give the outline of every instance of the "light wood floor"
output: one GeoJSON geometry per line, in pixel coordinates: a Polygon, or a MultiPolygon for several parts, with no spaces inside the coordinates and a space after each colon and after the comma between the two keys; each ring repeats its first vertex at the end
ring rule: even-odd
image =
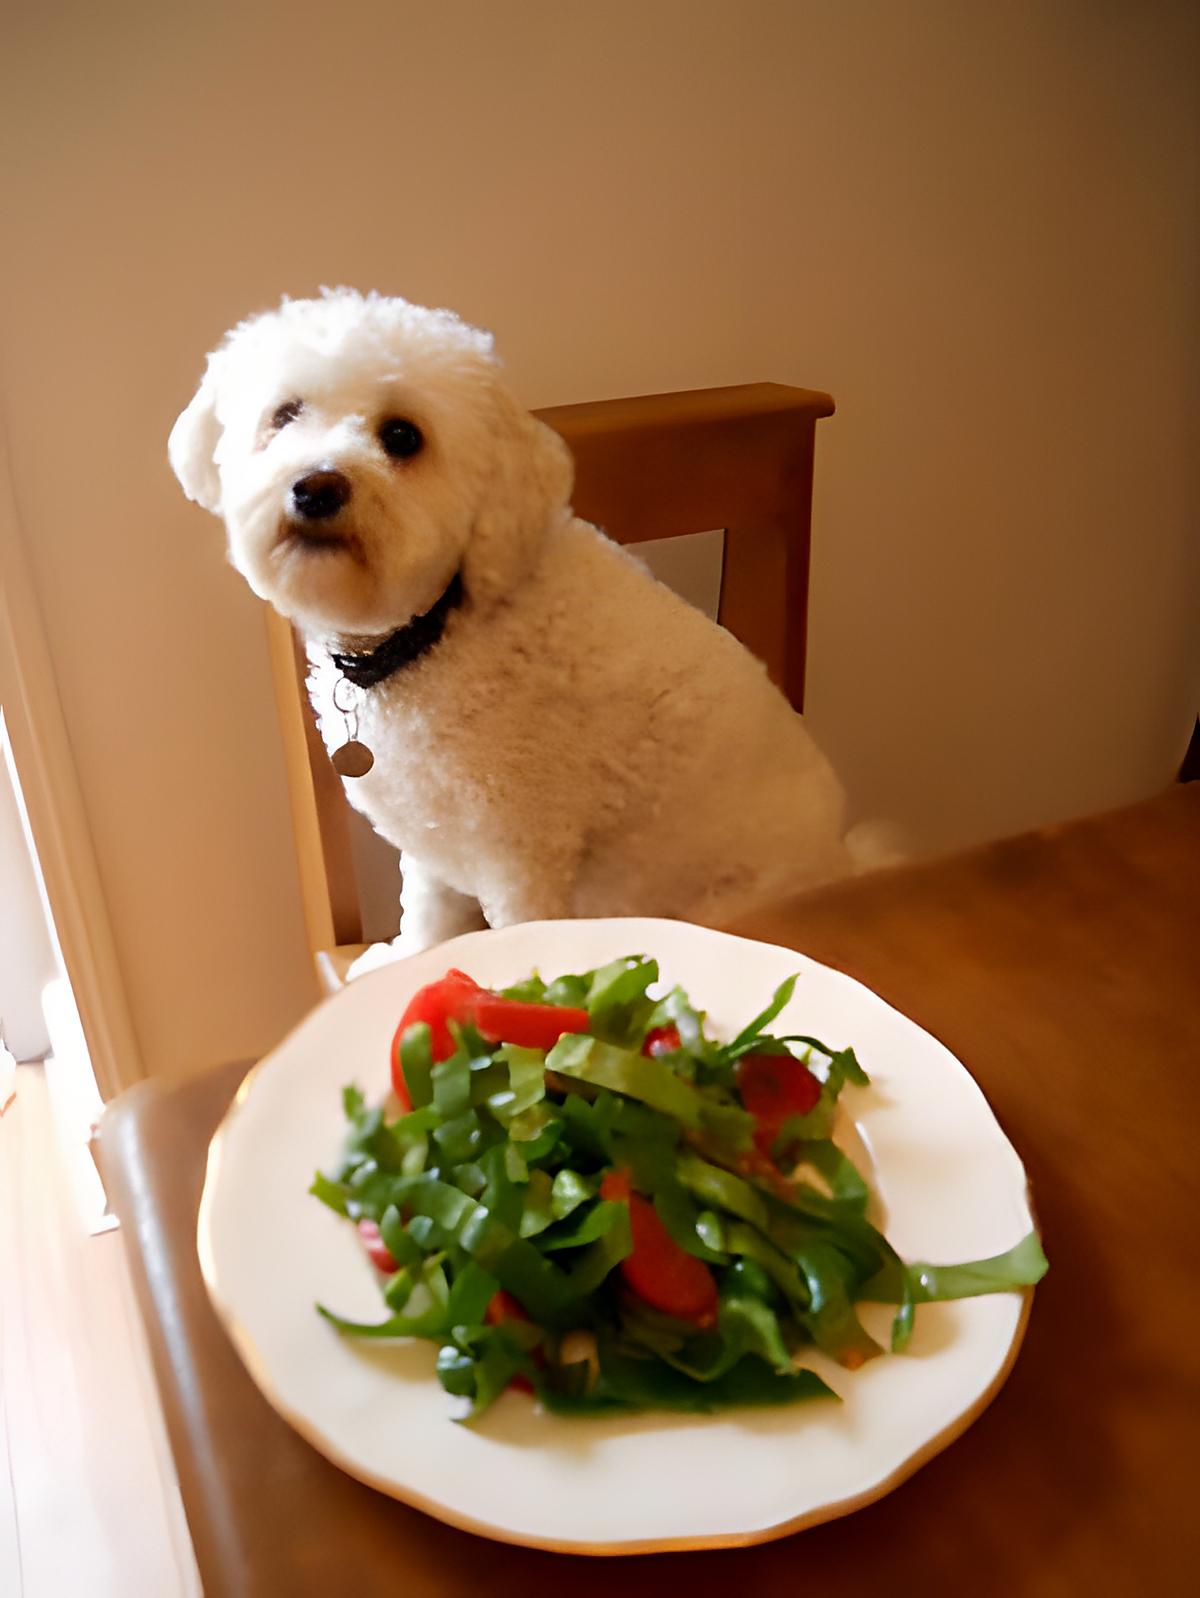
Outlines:
{"type": "Polygon", "coordinates": [[[0,1594],[5,1598],[200,1598],[200,1586],[119,1231],[87,1236],[66,1180],[41,1067],[18,1067],[16,1100],[0,1123],[0,1594]]]}

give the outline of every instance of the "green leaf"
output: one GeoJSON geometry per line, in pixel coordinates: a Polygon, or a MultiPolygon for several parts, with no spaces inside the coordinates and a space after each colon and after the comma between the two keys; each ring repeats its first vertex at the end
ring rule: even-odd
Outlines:
{"type": "MultiPolygon", "coordinates": [[[[446,1311],[449,1294],[444,1272],[439,1262],[426,1261],[411,1293],[404,1294],[407,1299],[419,1291],[423,1302],[416,1314],[396,1313],[380,1323],[363,1323],[344,1319],[318,1303],[317,1311],[342,1333],[356,1337],[383,1338],[416,1337],[431,1338],[443,1335],[447,1327],[446,1311]]],[[[399,1277],[408,1274],[400,1271],[399,1277]]]]}
{"type": "Polygon", "coordinates": [[[551,1206],[554,1221],[564,1220],[582,1204],[593,1197],[597,1190],[596,1182],[580,1175],[574,1170],[564,1167],[555,1174],[552,1185],[551,1206]]]}
{"type": "Polygon", "coordinates": [[[486,1107],[494,1114],[494,1105],[511,1106],[512,1100],[509,1072],[505,1064],[493,1054],[470,1056],[468,1066],[470,1074],[470,1105],[477,1108],[486,1107]]]}
{"type": "Polygon", "coordinates": [[[1031,1231],[1013,1248],[997,1256],[961,1264],[940,1266],[919,1262],[906,1266],[887,1268],[864,1286],[859,1296],[872,1301],[899,1303],[904,1300],[906,1274],[912,1299],[915,1304],[966,1298],[998,1292],[1019,1290],[1035,1285],[1046,1273],[1048,1265],[1037,1231],[1031,1231]]]}
{"type": "Polygon", "coordinates": [[[616,1011],[623,1010],[645,996],[648,989],[658,978],[659,969],[656,961],[640,955],[618,958],[592,973],[587,994],[586,1006],[593,1022],[603,1023],[616,1011]]]}
{"type": "Polygon", "coordinates": [[[365,1217],[377,1220],[388,1206],[401,1201],[412,1179],[404,1174],[381,1171],[374,1160],[366,1160],[354,1170],[345,1186],[346,1192],[346,1213],[353,1221],[365,1217]]]}
{"type": "Polygon", "coordinates": [[[741,1352],[755,1354],[779,1373],[786,1374],[793,1370],[793,1361],[785,1343],[776,1313],[759,1298],[751,1296],[730,1296],[722,1299],[719,1315],[719,1328],[727,1343],[741,1352]]]}
{"type": "Polygon", "coordinates": [[[403,1222],[400,1209],[391,1204],[383,1213],[378,1222],[382,1241],[398,1265],[419,1271],[424,1261],[424,1253],[410,1235],[403,1222]]]}
{"type": "Polygon", "coordinates": [[[914,1327],[915,1306],[910,1296],[898,1309],[893,1320],[891,1336],[891,1351],[898,1354],[905,1351],[910,1341],[914,1327]]]}
{"type": "Polygon", "coordinates": [[[606,1042],[639,1050],[656,1007],[655,1001],[648,997],[647,990],[658,977],[658,963],[643,956],[627,956],[614,961],[589,974],[586,1003],[588,1011],[590,1033],[606,1042]]]}
{"type": "Polygon", "coordinates": [[[787,1046],[798,1044],[804,1045],[804,1054],[798,1054],[792,1049],[787,1050],[801,1060],[823,1084],[827,1086],[835,1099],[846,1082],[862,1087],[869,1086],[870,1078],[857,1059],[854,1048],[836,1050],[815,1037],[797,1034],[789,1034],[774,1040],[777,1044],[787,1046]],[[814,1050],[819,1058],[811,1057],[814,1050]]]}
{"type": "Polygon", "coordinates": [[[794,1262],[753,1227],[743,1222],[735,1222],[726,1227],[726,1246],[730,1253],[747,1257],[760,1267],[777,1286],[791,1305],[802,1311],[807,1310],[810,1301],[808,1289],[804,1278],[794,1262]]]}
{"type": "Polygon", "coordinates": [[[570,1222],[557,1225],[541,1235],[540,1246],[543,1253],[588,1245],[605,1236],[612,1226],[618,1222],[622,1213],[628,1214],[626,1205],[601,1199],[585,1211],[576,1211],[570,1222]]]}
{"type": "Polygon", "coordinates": [[[385,1124],[382,1107],[363,1110],[354,1120],[345,1143],[341,1176],[343,1180],[348,1179],[353,1171],[369,1160],[379,1169],[388,1172],[399,1172],[402,1168],[406,1144],[385,1124]]]}
{"type": "Polygon", "coordinates": [[[729,1371],[709,1383],[698,1383],[659,1359],[631,1357],[603,1339],[599,1346],[600,1377],[596,1388],[588,1395],[563,1400],[542,1382],[538,1394],[549,1409],[575,1414],[611,1412],[614,1407],[667,1409],[704,1414],[729,1405],[750,1405],[791,1403],[821,1397],[837,1397],[813,1371],[799,1370],[783,1376],[752,1355],[742,1359],[729,1371]]]}
{"type": "Polygon", "coordinates": [[[416,1181],[407,1198],[410,1209],[433,1220],[445,1235],[461,1247],[523,1305],[535,1322],[544,1325],[559,1325],[579,1292],[531,1243],[487,1208],[448,1184],[428,1177],[416,1181]]]}
{"type": "Polygon", "coordinates": [[[483,1322],[489,1305],[499,1288],[498,1280],[473,1261],[467,1261],[457,1273],[451,1285],[447,1305],[446,1319],[448,1326],[477,1325],[483,1322]]]}
{"type": "Polygon", "coordinates": [[[307,1192],[319,1199],[336,1213],[344,1217],[348,1214],[347,1205],[347,1191],[344,1185],[333,1181],[318,1170],[307,1192]]]}
{"type": "Polygon", "coordinates": [[[792,1375],[794,1366],[775,1312],[759,1299],[734,1296],[723,1297],[717,1327],[698,1335],[691,1325],[658,1315],[655,1323],[643,1324],[643,1318],[621,1316],[624,1329],[676,1370],[703,1384],[720,1380],[747,1355],[755,1355],[779,1374],[792,1375]]]}
{"type": "Polygon", "coordinates": [[[402,1072],[412,1105],[417,1109],[426,1105],[432,1101],[431,1073],[432,1069],[431,1035],[428,1023],[418,1022],[405,1029],[399,1048],[402,1072]]]}
{"type": "Polygon", "coordinates": [[[655,1189],[653,1200],[655,1209],[667,1232],[678,1245],[691,1255],[709,1263],[724,1265],[728,1264],[728,1253],[710,1246],[701,1233],[699,1225],[700,1210],[680,1183],[671,1180],[655,1189]]]}
{"type": "Polygon", "coordinates": [[[795,1252],[794,1257],[804,1278],[809,1298],[809,1309],[803,1320],[817,1346],[848,1369],[855,1369],[883,1352],[882,1348],[866,1331],[859,1319],[852,1300],[853,1266],[842,1253],[829,1242],[817,1240],[795,1252]]]}
{"type": "Polygon", "coordinates": [[[389,1134],[401,1143],[407,1143],[416,1139],[437,1127],[440,1122],[440,1116],[435,1106],[431,1103],[421,1108],[413,1110],[401,1116],[388,1127],[389,1134]]]}
{"type": "Polygon", "coordinates": [[[521,1147],[516,1143],[508,1140],[503,1147],[504,1172],[509,1181],[515,1185],[523,1185],[529,1181],[529,1166],[521,1147]]]}
{"type": "Polygon", "coordinates": [[[383,1292],[385,1302],[393,1312],[400,1313],[405,1309],[418,1283],[420,1273],[405,1266],[392,1273],[387,1280],[383,1292]]]}
{"type": "Polygon", "coordinates": [[[593,1161],[599,1164],[610,1164],[613,1160],[613,1130],[622,1104],[615,1096],[608,1094],[597,1095],[595,1102],[589,1102],[583,1095],[569,1094],[561,1106],[564,1144],[574,1160],[593,1161]]]}
{"type": "Polygon", "coordinates": [[[463,1113],[446,1119],[434,1132],[433,1136],[444,1160],[455,1165],[474,1160],[482,1151],[485,1145],[484,1131],[478,1112],[473,1109],[468,1109],[463,1113]]]}
{"type": "MultiPolygon", "coordinates": [[[[572,1035],[559,1039],[547,1058],[547,1070],[633,1100],[668,1117],[686,1129],[702,1132],[711,1143],[732,1153],[749,1146],[754,1120],[735,1104],[723,1102],[710,1091],[703,1092],[677,1075],[666,1059],[651,1057],[586,1036],[572,1035]]],[[[588,1113],[563,1107],[579,1124],[594,1152],[602,1158],[611,1151],[611,1133],[617,1127],[636,1136],[653,1135],[652,1125],[630,1116],[628,1105],[611,1105],[603,1095],[588,1113]],[[600,1117],[609,1118],[602,1127],[600,1117]]]]}
{"type": "Polygon", "coordinates": [[[407,1230],[415,1244],[422,1250],[430,1250],[444,1247],[448,1241],[440,1227],[429,1216],[415,1215],[407,1222],[407,1230]]]}
{"type": "Polygon", "coordinates": [[[435,1064],[431,1073],[433,1100],[439,1113],[446,1121],[464,1115],[471,1105],[471,1058],[462,1050],[435,1064]]]}
{"type": "Polygon", "coordinates": [[[918,1302],[963,1298],[1033,1286],[1042,1279],[1048,1269],[1048,1263],[1037,1231],[1031,1231],[1012,1249],[991,1258],[950,1266],[942,1266],[920,1263],[909,1266],[918,1302]]]}
{"type": "Polygon", "coordinates": [[[680,1183],[706,1204],[747,1221],[764,1233],[770,1230],[771,1215],[765,1196],[749,1183],[723,1168],[705,1161],[695,1154],[688,1152],[680,1155],[676,1163],[676,1174],[680,1183]]]}
{"type": "Polygon", "coordinates": [[[525,1114],[545,1098],[545,1056],[542,1051],[505,1043],[497,1052],[496,1059],[507,1068],[509,1089],[511,1097],[506,1103],[502,1113],[489,1105],[502,1121],[510,1121],[515,1117],[525,1114]]]}
{"type": "Polygon", "coordinates": [[[833,1055],[826,1084],[836,1096],[843,1084],[847,1082],[855,1086],[864,1087],[869,1086],[871,1079],[859,1063],[853,1049],[849,1047],[833,1055]]]}
{"type": "Polygon", "coordinates": [[[396,1314],[379,1323],[361,1323],[342,1318],[318,1302],[316,1310],[339,1331],[345,1335],[367,1338],[392,1339],[411,1337],[433,1338],[441,1335],[444,1330],[444,1308],[431,1309],[416,1317],[396,1314]]]}
{"type": "Polygon", "coordinates": [[[683,1081],[662,1061],[585,1036],[571,1035],[559,1039],[547,1057],[546,1064],[548,1070],[624,1094],[663,1112],[689,1128],[699,1129],[702,1118],[702,1102],[695,1088],[683,1081]]]}
{"type": "Polygon", "coordinates": [[[507,1150],[511,1145],[503,1142],[492,1146],[479,1162],[487,1178],[482,1193],[477,1195],[481,1204],[493,1219],[513,1232],[519,1232],[527,1195],[526,1191],[527,1183],[515,1183],[510,1177],[507,1150]]]}
{"type": "Polygon", "coordinates": [[[471,1399],[470,1410],[464,1419],[475,1419],[485,1411],[504,1390],[515,1375],[533,1369],[529,1354],[517,1334],[518,1328],[511,1323],[503,1326],[457,1326],[452,1333],[452,1340],[438,1351],[437,1374],[443,1388],[452,1395],[471,1399]]]}
{"type": "Polygon", "coordinates": [[[869,1199],[869,1188],[849,1157],[829,1139],[798,1143],[794,1152],[798,1163],[806,1163],[814,1168],[828,1185],[833,1198],[860,1213],[864,1213],[869,1199]]]}
{"type": "Polygon", "coordinates": [[[667,1186],[677,1186],[674,1170],[680,1136],[679,1126],[669,1118],[630,1103],[623,1105],[616,1124],[622,1130],[614,1132],[611,1141],[610,1164],[627,1170],[631,1175],[633,1186],[643,1193],[652,1194],[667,1186]],[[645,1128],[626,1128],[628,1110],[635,1111],[638,1119],[646,1121],[645,1128]]]}
{"type": "Polygon", "coordinates": [[[683,989],[676,986],[659,1002],[650,1019],[650,1028],[674,1026],[679,1034],[681,1050],[697,1059],[708,1060],[716,1053],[716,1046],[707,1039],[703,1029],[704,1015],[693,1007],[683,989]]]}
{"type": "Polygon", "coordinates": [[[594,972],[577,975],[567,974],[556,979],[545,989],[544,1002],[552,1005],[571,1008],[586,1008],[588,994],[594,972]]]}
{"type": "Polygon", "coordinates": [[[752,1259],[743,1256],[736,1259],[724,1275],[721,1285],[722,1297],[728,1296],[740,1299],[751,1297],[769,1305],[780,1303],[780,1293],[766,1271],[752,1259]]]}
{"type": "Polygon", "coordinates": [[[696,1231],[702,1243],[716,1254],[725,1254],[724,1224],[720,1216],[713,1209],[704,1209],[699,1212],[696,1219],[696,1231]]]}
{"type": "Polygon", "coordinates": [[[731,1061],[753,1049],[766,1028],[779,1014],[791,1000],[798,978],[798,973],[791,976],[779,985],[767,1007],[758,1015],[727,1045],[720,1052],[724,1059],[731,1061]]]}
{"type": "Polygon", "coordinates": [[[503,988],[498,991],[502,997],[526,1003],[548,1003],[546,984],[535,971],[530,977],[518,983],[503,988]]]}
{"type": "Polygon", "coordinates": [[[552,1208],[552,1179],[548,1173],[538,1168],[530,1172],[525,1190],[524,1205],[519,1228],[519,1235],[524,1238],[534,1236],[543,1231],[552,1224],[555,1218],[552,1208]]]}
{"type": "Polygon", "coordinates": [[[691,1323],[654,1308],[631,1293],[621,1294],[619,1316],[623,1344],[634,1344],[660,1357],[679,1354],[687,1344],[698,1342],[696,1327],[691,1323]]]}
{"type": "Polygon", "coordinates": [[[606,1217],[606,1229],[598,1239],[583,1249],[573,1266],[569,1276],[570,1289],[582,1299],[595,1290],[615,1266],[632,1252],[628,1204],[616,1203],[609,1206],[612,1213],[606,1217]]]}
{"type": "MultiPolygon", "coordinates": [[[[517,1143],[532,1145],[540,1142],[558,1121],[553,1109],[544,1102],[538,1103],[514,1116],[508,1126],[509,1137],[517,1143]]],[[[527,1162],[538,1157],[529,1147],[522,1151],[527,1162]]],[[[561,1132],[555,1131],[543,1152],[547,1152],[561,1132]]]]}
{"type": "Polygon", "coordinates": [[[436,1373],[441,1386],[450,1396],[474,1398],[476,1386],[476,1363],[473,1355],[452,1344],[447,1344],[439,1349],[436,1362],[436,1373]]]}
{"type": "MultiPolygon", "coordinates": [[[[445,1172],[445,1176],[452,1184],[475,1199],[481,1195],[488,1184],[488,1177],[480,1161],[466,1161],[445,1172]]],[[[506,1164],[508,1151],[513,1150],[513,1145],[505,1143],[506,1164]]]]}
{"type": "Polygon", "coordinates": [[[790,1159],[794,1150],[799,1146],[829,1140],[836,1120],[836,1101],[823,1086],[820,1098],[811,1111],[785,1118],[772,1146],[772,1152],[790,1159]]]}

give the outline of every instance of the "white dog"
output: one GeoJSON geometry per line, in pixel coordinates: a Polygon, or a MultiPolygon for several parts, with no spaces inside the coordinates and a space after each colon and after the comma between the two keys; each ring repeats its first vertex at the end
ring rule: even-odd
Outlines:
{"type": "Polygon", "coordinates": [[[801,721],[742,645],[660,584],[600,531],[571,515],[572,462],[561,439],[522,408],[501,382],[491,337],[444,311],[340,288],[241,323],[210,357],[200,389],[171,432],[169,458],[187,496],[225,519],[231,561],[257,593],[300,627],[318,664],[314,694],[327,743],[344,743],[343,720],[329,698],[340,675],[339,705],[358,717],[357,741],[375,754],[371,770],[346,782],[349,798],[402,853],[402,953],[414,952],[467,929],[544,918],[647,914],[718,923],[758,902],[848,873],[841,787],[801,721]]]}

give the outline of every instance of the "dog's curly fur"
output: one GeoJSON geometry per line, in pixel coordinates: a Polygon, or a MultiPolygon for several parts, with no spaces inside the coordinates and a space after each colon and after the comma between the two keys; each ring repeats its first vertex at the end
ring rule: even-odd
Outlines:
{"type": "Polygon", "coordinates": [[[491,338],[445,311],[339,288],[242,322],[210,357],[200,389],[171,432],[169,458],[187,495],[226,520],[231,561],[257,593],[300,626],[316,664],[313,697],[332,746],[342,741],[329,651],[364,648],[429,609],[460,572],[465,596],[434,650],[359,697],[360,736],[377,755],[369,775],[346,783],[350,799],[403,855],[401,953],[413,952],[468,928],[543,918],[635,914],[718,922],[758,901],[848,873],[841,787],[802,723],[753,658],[731,636],[652,579],[641,564],[569,510],[573,466],[563,441],[520,406],[501,381],[491,338]],[[337,469],[353,491],[316,541],[303,535],[291,489],[314,468],[337,469]],[[425,444],[411,459],[390,459],[378,438],[382,421],[400,416],[418,425],[425,444]]]}

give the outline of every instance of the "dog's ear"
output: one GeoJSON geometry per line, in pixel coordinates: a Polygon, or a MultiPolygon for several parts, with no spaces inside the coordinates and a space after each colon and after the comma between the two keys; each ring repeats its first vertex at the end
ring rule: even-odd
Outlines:
{"type": "Polygon", "coordinates": [[[468,585],[474,595],[494,597],[507,591],[529,566],[553,522],[567,511],[573,485],[574,463],[563,438],[528,412],[500,383],[494,388],[494,452],[482,485],[482,495],[469,551],[468,585]]]}
{"type": "Polygon", "coordinates": [[[168,441],[168,455],[171,466],[188,498],[215,514],[220,512],[221,484],[214,457],[222,429],[216,415],[217,378],[215,362],[210,360],[199,389],[173,426],[168,441]]]}

